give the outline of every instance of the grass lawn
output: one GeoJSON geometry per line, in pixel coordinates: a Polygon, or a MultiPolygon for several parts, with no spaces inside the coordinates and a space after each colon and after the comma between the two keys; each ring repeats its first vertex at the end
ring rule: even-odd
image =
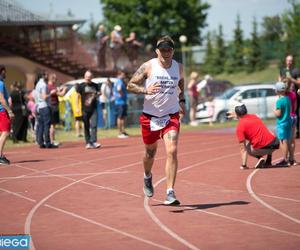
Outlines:
{"type": "Polygon", "coordinates": [[[278,66],[275,62],[263,70],[257,72],[251,73],[250,74],[246,72],[240,72],[232,74],[223,73],[215,76],[216,80],[217,79],[227,80],[231,82],[235,85],[237,84],[254,83],[275,83],[277,80],[279,72],[278,66]]]}

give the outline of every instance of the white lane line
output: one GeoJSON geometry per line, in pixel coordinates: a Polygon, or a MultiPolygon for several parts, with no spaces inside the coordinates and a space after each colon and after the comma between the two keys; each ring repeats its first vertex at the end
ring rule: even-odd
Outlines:
{"type": "Polygon", "coordinates": [[[299,224],[300,222],[300,220],[297,219],[293,217],[286,214],[287,213],[282,212],[279,210],[270,205],[258,197],[254,192],[251,185],[251,181],[253,176],[257,173],[259,169],[257,169],[251,173],[248,177],[246,182],[246,186],[249,193],[252,197],[264,206],[276,213],[294,222],[299,224]]]}
{"type": "Polygon", "coordinates": [[[144,199],[144,207],[146,211],[152,220],[164,231],[176,240],[180,242],[187,247],[189,248],[187,249],[199,250],[199,248],[195,246],[181,237],[166,226],[158,219],[150,208],[148,204],[148,199],[146,196],[144,199]]]}
{"type": "MultiPolygon", "coordinates": [[[[22,176],[10,177],[6,177],[0,178],[0,180],[5,180],[20,179],[24,179],[39,178],[43,178],[60,177],[64,177],[81,176],[93,175],[101,172],[94,172],[92,173],[83,173],[65,174],[53,174],[41,175],[31,176],[33,175],[28,176],[24,175],[22,176]]],[[[115,172],[109,171],[111,172],[107,172],[104,174],[125,174],[129,172],[127,171],[113,171],[115,172]]]]}
{"type": "MultiPolygon", "coordinates": [[[[158,217],[154,214],[149,205],[149,199],[145,197],[144,202],[144,207],[146,211],[150,217],[161,229],[167,233],[176,240],[180,242],[187,247],[193,249],[199,249],[199,248],[190,243],[178,235],[161,222],[158,217]]],[[[188,170],[197,166],[203,165],[214,161],[223,159],[238,155],[240,154],[234,153],[236,154],[232,154],[220,157],[214,158],[209,160],[203,161],[199,163],[193,164],[189,166],[179,170],[178,173],[181,172],[188,170]]],[[[154,184],[154,188],[156,188],[159,184],[165,180],[166,180],[166,177],[163,177],[154,184]]]]}
{"type": "Polygon", "coordinates": [[[263,194],[259,193],[258,195],[271,198],[283,200],[295,202],[300,203],[300,200],[289,198],[278,196],[263,194]]]}
{"type": "Polygon", "coordinates": [[[36,201],[36,200],[29,198],[18,193],[10,191],[6,189],[0,188],[1,191],[5,192],[18,197],[24,199],[26,199],[27,200],[35,203],[36,201]]]}
{"type": "MultiPolygon", "coordinates": [[[[92,175],[73,182],[51,193],[38,202],[31,210],[28,214],[26,218],[25,225],[25,234],[31,235],[31,223],[33,216],[39,207],[43,205],[48,199],[60,192],[78,183],[93,177],[100,175],[102,173],[97,173],[99,174],[92,175]]],[[[137,239],[146,243],[150,242],[139,237],[132,235],[129,234],[125,232],[123,232],[123,235],[129,236],[132,238],[137,239]]],[[[36,249],[34,243],[33,238],[32,236],[31,245],[31,249],[36,249]]],[[[77,218],[81,218],[82,219],[85,218],[78,215],[77,218]]],[[[74,217],[76,215],[72,213],[71,213],[74,217]]],[[[152,244],[158,245],[157,244],[153,242],[152,244]]],[[[93,221],[95,225],[97,222],[93,221]]],[[[106,226],[106,228],[111,228],[108,226],[106,226]]],[[[118,229],[113,230],[116,232],[117,230],[118,229]]],[[[92,220],[88,220],[91,222],[92,222],[92,220]]],[[[118,232],[121,232],[119,229],[118,232]]],[[[101,225],[104,226],[104,224],[101,225]]],[[[161,249],[163,247],[162,245],[161,249]]]]}
{"type": "Polygon", "coordinates": [[[120,230],[112,227],[95,221],[71,212],[46,204],[45,206],[53,209],[64,214],[66,214],[78,219],[82,220],[87,222],[101,227],[106,229],[120,234],[125,236],[150,245],[157,247],[157,248],[171,250],[169,249],[172,249],[167,247],[145,239],[126,232],[120,230]]]}

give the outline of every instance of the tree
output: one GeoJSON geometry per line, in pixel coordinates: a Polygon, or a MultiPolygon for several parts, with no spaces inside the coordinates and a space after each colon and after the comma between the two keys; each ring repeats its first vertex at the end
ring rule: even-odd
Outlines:
{"type": "Polygon", "coordinates": [[[213,74],[214,72],[214,52],[212,44],[211,35],[211,34],[209,31],[206,36],[206,48],[205,50],[206,52],[203,65],[203,72],[206,73],[213,74]]]}
{"type": "Polygon", "coordinates": [[[233,57],[235,70],[233,71],[239,71],[243,69],[244,64],[243,41],[243,32],[241,28],[241,22],[240,17],[241,16],[237,15],[236,27],[234,31],[233,51],[233,57]]]}
{"type": "Polygon", "coordinates": [[[286,11],[283,15],[282,18],[284,26],[285,37],[286,49],[286,54],[293,54],[296,58],[299,65],[300,63],[300,54],[299,50],[300,44],[300,3],[298,3],[294,0],[288,0],[291,5],[291,9],[286,11]]]}
{"type": "Polygon", "coordinates": [[[261,49],[260,40],[258,36],[257,29],[257,22],[255,18],[254,17],[253,24],[253,30],[251,34],[251,38],[249,51],[247,59],[247,71],[250,72],[254,72],[254,71],[262,69],[264,66],[264,62],[261,49]]]}
{"type": "Polygon", "coordinates": [[[103,13],[109,29],[112,29],[114,25],[118,24],[122,26],[124,34],[127,34],[131,31],[135,31],[146,43],[154,45],[156,40],[159,36],[168,34],[176,41],[178,41],[179,36],[185,34],[188,38],[188,42],[190,45],[199,44],[201,41],[201,29],[206,26],[205,22],[209,5],[198,0],[164,0],[160,1],[146,0],[101,0],[103,8],[103,13]]]}
{"type": "Polygon", "coordinates": [[[216,74],[220,73],[224,71],[226,51],[223,35],[223,29],[222,25],[219,25],[218,32],[216,36],[216,43],[214,57],[214,63],[213,61],[214,67],[214,73],[216,74]]]}

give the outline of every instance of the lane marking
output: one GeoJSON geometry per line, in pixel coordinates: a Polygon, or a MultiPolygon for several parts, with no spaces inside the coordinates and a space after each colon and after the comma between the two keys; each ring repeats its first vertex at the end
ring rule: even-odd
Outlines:
{"type": "Polygon", "coordinates": [[[291,216],[290,216],[283,212],[275,208],[264,201],[255,194],[252,188],[251,183],[253,176],[257,173],[259,169],[257,169],[251,173],[248,177],[246,183],[246,185],[248,192],[254,199],[267,208],[280,215],[294,222],[299,224],[300,222],[300,220],[297,219],[291,216]]]}

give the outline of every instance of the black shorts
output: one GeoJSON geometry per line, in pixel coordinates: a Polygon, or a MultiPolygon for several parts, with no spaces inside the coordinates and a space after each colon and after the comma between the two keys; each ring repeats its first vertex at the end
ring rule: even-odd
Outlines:
{"type": "Polygon", "coordinates": [[[59,110],[58,106],[51,106],[51,125],[52,123],[54,125],[59,124],[60,120],[59,114],[59,110]]]}
{"type": "Polygon", "coordinates": [[[118,118],[125,118],[127,115],[127,106],[126,104],[124,105],[116,105],[116,113],[118,118]]]}

